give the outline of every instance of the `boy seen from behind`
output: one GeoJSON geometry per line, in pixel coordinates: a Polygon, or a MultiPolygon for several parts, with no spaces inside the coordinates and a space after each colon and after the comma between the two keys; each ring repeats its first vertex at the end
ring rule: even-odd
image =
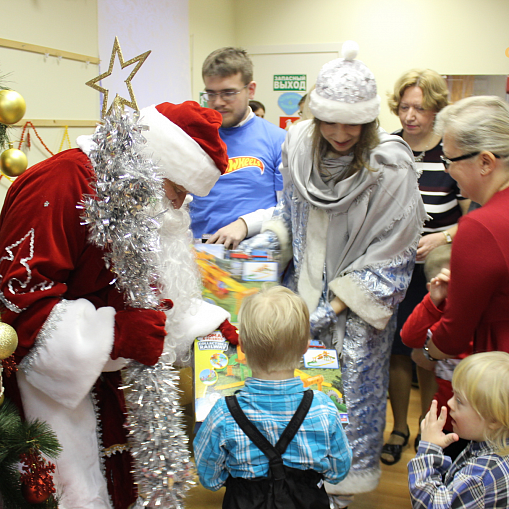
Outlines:
{"type": "MultiPolygon", "coordinates": [[[[302,381],[294,373],[309,345],[309,312],[302,298],[282,286],[264,288],[258,293],[243,300],[239,318],[239,342],[253,376],[247,379],[244,386],[233,396],[247,418],[274,447],[292,418],[306,410],[297,408],[306,403],[307,398],[312,395],[310,406],[301,424],[283,452],[278,444],[276,448],[281,454],[285,476],[297,479],[295,491],[291,488],[284,495],[286,507],[328,509],[328,499],[323,487],[323,480],[336,484],[346,477],[351,463],[351,451],[344,433],[338,411],[328,396],[318,391],[305,391],[302,381]]],[[[237,424],[239,417],[234,418],[229,408],[236,402],[222,398],[216,403],[200,428],[194,442],[195,457],[201,484],[214,491],[226,484],[226,491],[223,508],[271,507],[271,496],[282,496],[272,491],[274,476],[281,477],[281,467],[269,469],[269,459],[251,440],[237,424]]]]}
{"type": "Polygon", "coordinates": [[[409,462],[409,487],[414,509],[427,508],[441,509],[452,508],[497,508],[508,507],[509,495],[509,353],[496,351],[473,354],[461,361],[454,372],[452,383],[454,394],[448,402],[454,433],[446,435],[442,431],[447,415],[447,407],[443,406],[437,417],[437,403],[434,399],[430,410],[421,424],[421,440],[417,456],[409,462]],[[444,455],[443,450],[460,437],[471,442],[452,464],[450,458],[444,455]]]}

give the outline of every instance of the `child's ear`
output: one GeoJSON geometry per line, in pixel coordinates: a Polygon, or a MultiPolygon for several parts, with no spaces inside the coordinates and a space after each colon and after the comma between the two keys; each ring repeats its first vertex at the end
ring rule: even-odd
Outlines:
{"type": "Polygon", "coordinates": [[[242,346],[242,342],[240,334],[239,333],[238,340],[238,345],[240,349],[244,354],[245,352],[243,350],[242,346]]]}
{"type": "Polygon", "coordinates": [[[500,428],[501,426],[502,425],[498,422],[493,420],[489,422],[488,423],[488,428],[493,431],[494,431],[500,428]]]}
{"type": "Polygon", "coordinates": [[[430,282],[429,281],[427,284],[426,282],[426,288],[429,293],[431,286],[430,282]]]}
{"type": "Polygon", "coordinates": [[[310,340],[311,342],[310,338],[304,348],[303,355],[307,352],[310,346],[310,340]]]}

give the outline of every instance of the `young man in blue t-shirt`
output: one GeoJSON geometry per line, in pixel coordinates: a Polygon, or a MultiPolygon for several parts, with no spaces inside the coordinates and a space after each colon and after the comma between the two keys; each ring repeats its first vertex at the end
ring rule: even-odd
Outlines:
{"type": "Polygon", "coordinates": [[[210,54],[203,64],[202,73],[205,85],[206,99],[209,107],[221,113],[223,120],[220,130],[220,136],[227,146],[229,166],[207,197],[194,197],[190,206],[194,238],[201,238],[205,235],[210,236],[209,242],[223,244],[227,247],[236,248],[240,241],[259,232],[263,220],[270,218],[274,206],[277,202],[277,192],[283,189],[282,177],[278,169],[281,162],[281,146],[285,137],[285,131],[254,115],[249,105],[249,100],[255,96],[256,84],[253,80],[253,65],[245,50],[228,47],[217,50],[210,54]],[[269,209],[264,213],[249,214],[260,209],[269,209]]]}

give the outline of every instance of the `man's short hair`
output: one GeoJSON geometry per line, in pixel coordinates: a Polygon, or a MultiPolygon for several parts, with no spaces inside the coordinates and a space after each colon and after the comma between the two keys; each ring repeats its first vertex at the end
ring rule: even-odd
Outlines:
{"type": "Polygon", "coordinates": [[[202,67],[202,78],[217,76],[224,78],[232,76],[240,73],[242,77],[242,82],[246,85],[253,81],[253,64],[246,51],[240,48],[229,47],[226,47],[213,51],[205,60],[202,67]]]}
{"type": "Polygon", "coordinates": [[[306,349],[310,336],[309,310],[302,298],[287,288],[281,286],[263,287],[257,294],[246,297],[242,302],[239,315],[239,333],[242,349],[246,356],[248,365],[253,369],[260,369],[268,373],[297,368],[306,349]]]}
{"type": "Polygon", "coordinates": [[[250,100],[249,102],[249,106],[250,106],[253,112],[258,111],[256,110],[261,109],[265,112],[266,110],[264,104],[259,101],[254,100],[250,100]]]}
{"type": "Polygon", "coordinates": [[[430,282],[432,278],[437,276],[441,271],[444,268],[450,265],[450,261],[452,248],[452,244],[445,244],[435,248],[430,252],[426,258],[424,265],[424,272],[427,282],[430,282]]]}

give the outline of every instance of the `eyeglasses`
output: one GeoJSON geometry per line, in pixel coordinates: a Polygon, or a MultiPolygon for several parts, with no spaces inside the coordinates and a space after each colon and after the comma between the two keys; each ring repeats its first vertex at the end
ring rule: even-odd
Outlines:
{"type": "Polygon", "coordinates": [[[245,88],[249,85],[247,83],[241,90],[235,91],[208,92],[204,92],[202,96],[206,102],[211,102],[217,100],[218,95],[224,102],[232,102],[239,93],[245,88]]]}
{"type": "Polygon", "coordinates": [[[447,158],[441,154],[440,157],[441,160],[444,165],[445,169],[448,169],[450,165],[452,162],[456,162],[477,156],[480,152],[478,151],[479,152],[475,152],[460,156],[453,158],[447,158]]]}
{"type": "MultiPolygon", "coordinates": [[[[440,158],[444,166],[447,170],[452,162],[456,162],[470,158],[474,157],[480,154],[480,151],[476,151],[478,152],[475,152],[460,156],[453,158],[447,158],[441,154],[440,158]]],[[[500,158],[500,156],[492,153],[495,158],[500,158]]]]}

